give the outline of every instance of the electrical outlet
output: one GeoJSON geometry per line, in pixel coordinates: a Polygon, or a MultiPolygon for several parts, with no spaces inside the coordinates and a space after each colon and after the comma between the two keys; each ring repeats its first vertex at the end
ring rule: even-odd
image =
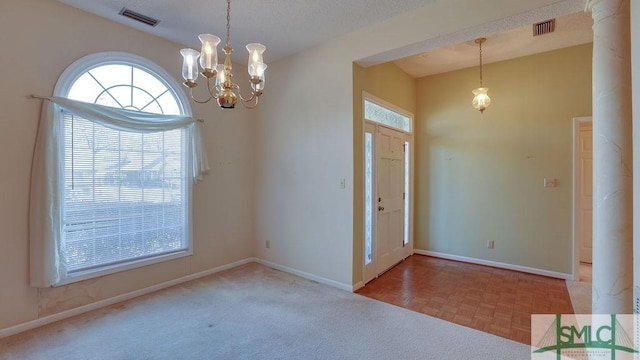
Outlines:
{"type": "Polygon", "coordinates": [[[488,240],[487,243],[487,248],[492,249],[494,249],[495,245],[495,242],[492,240],[488,240]]]}
{"type": "Polygon", "coordinates": [[[545,188],[550,188],[557,187],[558,183],[556,178],[544,178],[543,184],[545,188]]]}
{"type": "Polygon", "coordinates": [[[266,240],[265,245],[268,250],[270,247],[270,241],[268,240],[266,240]]]}
{"type": "Polygon", "coordinates": [[[345,178],[341,178],[340,181],[340,187],[341,189],[345,189],[346,187],[346,180],[345,178]]]}

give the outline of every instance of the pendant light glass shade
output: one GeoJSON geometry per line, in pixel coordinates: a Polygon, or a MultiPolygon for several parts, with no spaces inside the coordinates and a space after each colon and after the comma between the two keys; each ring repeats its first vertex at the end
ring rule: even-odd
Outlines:
{"type": "Polygon", "coordinates": [[[218,63],[217,47],[220,42],[220,38],[214,35],[208,34],[202,34],[198,36],[202,45],[200,55],[200,66],[204,71],[209,70],[215,70],[218,63]]]}
{"type": "Polygon", "coordinates": [[[250,76],[258,77],[263,75],[265,65],[263,59],[263,52],[267,49],[264,45],[256,43],[246,45],[246,48],[249,53],[248,64],[248,72],[250,76]]]}
{"type": "Polygon", "coordinates": [[[489,88],[483,87],[472,90],[474,97],[472,104],[474,108],[482,113],[490,104],[491,100],[487,93],[489,88]]]}
{"type": "Polygon", "coordinates": [[[194,82],[198,77],[198,65],[197,60],[200,54],[198,51],[191,49],[182,49],[181,54],[183,57],[182,75],[186,82],[194,82]]]}

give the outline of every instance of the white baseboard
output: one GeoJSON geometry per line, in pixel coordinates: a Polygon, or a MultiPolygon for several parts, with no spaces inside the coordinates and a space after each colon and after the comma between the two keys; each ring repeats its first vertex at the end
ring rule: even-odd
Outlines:
{"type": "Polygon", "coordinates": [[[349,285],[305,272],[281,265],[266,260],[255,258],[256,262],[269,267],[304,278],[326,285],[350,292],[353,292],[355,286],[349,285]]]}
{"type": "Polygon", "coordinates": [[[242,265],[256,261],[253,257],[242,260],[190,275],[155,285],[131,292],[106,299],[65,311],[47,316],[6,328],[0,330],[0,339],[55,322],[91,311],[144,295],[170,287],[206,276],[242,265]]]}
{"type": "Polygon", "coordinates": [[[424,250],[418,250],[414,250],[414,254],[418,254],[451,260],[488,266],[516,271],[561,279],[565,280],[569,280],[573,279],[573,275],[564,273],[557,272],[534,268],[486,260],[461,256],[442,253],[424,250]]]}

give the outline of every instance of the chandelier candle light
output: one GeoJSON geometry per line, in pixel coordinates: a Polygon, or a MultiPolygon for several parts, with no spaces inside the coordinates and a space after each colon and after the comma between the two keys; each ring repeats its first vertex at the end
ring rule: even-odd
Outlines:
{"type": "Polygon", "coordinates": [[[491,100],[487,93],[489,89],[483,86],[482,82],[483,78],[482,65],[482,45],[486,40],[486,38],[479,38],[475,40],[475,43],[479,44],[479,60],[480,82],[480,87],[473,90],[474,98],[472,102],[472,106],[482,114],[485,109],[491,104],[491,100]]]}
{"type": "Polygon", "coordinates": [[[198,103],[206,103],[215,98],[222,109],[233,109],[239,97],[244,107],[253,108],[257,106],[259,97],[262,95],[265,84],[265,71],[267,67],[263,60],[263,52],[267,49],[264,45],[256,43],[248,44],[246,47],[249,53],[248,70],[252,90],[250,98],[243,98],[238,85],[232,81],[232,66],[230,54],[234,51],[230,44],[230,0],[227,0],[226,35],[226,42],[223,51],[225,55],[224,64],[218,64],[217,47],[221,40],[218,36],[207,34],[199,34],[199,39],[202,44],[201,52],[188,48],[180,50],[183,57],[182,75],[185,81],[184,85],[189,88],[192,100],[198,103]],[[207,79],[208,99],[201,101],[194,98],[192,89],[198,85],[196,81],[199,75],[198,62],[202,69],[201,75],[207,79]],[[215,78],[215,85],[211,86],[212,78],[215,78]]]}

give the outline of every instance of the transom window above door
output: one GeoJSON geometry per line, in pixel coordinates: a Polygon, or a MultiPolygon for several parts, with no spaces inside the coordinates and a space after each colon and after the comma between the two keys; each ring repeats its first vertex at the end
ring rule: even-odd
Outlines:
{"type": "Polygon", "coordinates": [[[371,121],[379,123],[408,133],[412,133],[412,117],[390,107],[377,103],[365,97],[364,104],[364,109],[365,119],[371,121]]]}

